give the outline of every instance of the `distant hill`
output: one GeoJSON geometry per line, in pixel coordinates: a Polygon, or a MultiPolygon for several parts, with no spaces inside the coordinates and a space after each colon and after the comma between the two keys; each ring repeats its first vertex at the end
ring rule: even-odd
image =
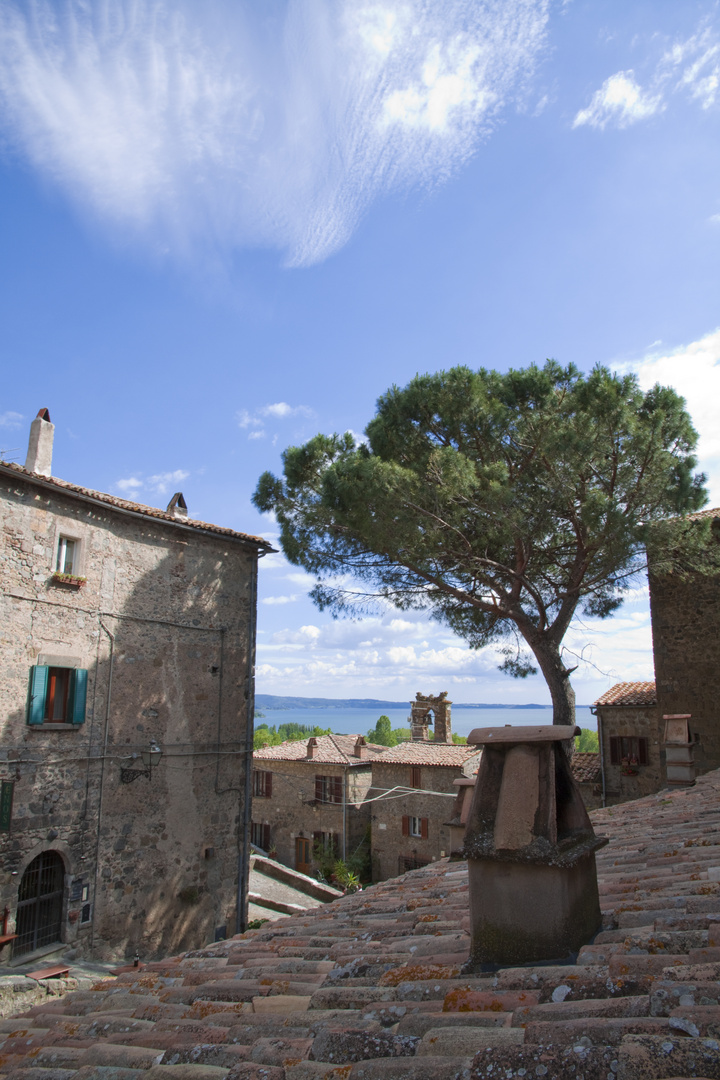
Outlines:
{"type": "MultiPolygon", "coordinates": [[[[409,708],[409,700],[391,701],[376,699],[335,699],[306,697],[280,696],[258,693],[255,697],[256,708],[265,710],[310,709],[337,709],[360,708],[364,709],[409,708]]],[[[481,703],[472,703],[456,702],[457,707],[483,709],[533,709],[544,710],[552,707],[534,703],[519,704],[481,703]]]]}

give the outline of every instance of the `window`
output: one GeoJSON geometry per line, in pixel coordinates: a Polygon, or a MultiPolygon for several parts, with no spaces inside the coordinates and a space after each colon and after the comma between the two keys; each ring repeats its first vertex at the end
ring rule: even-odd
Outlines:
{"type": "Polygon", "coordinates": [[[76,540],[62,535],[59,538],[56,565],[55,569],[57,573],[72,574],[77,574],[77,569],[78,561],[77,557],[79,545],[76,540]]]}
{"type": "Polygon", "coordinates": [[[316,775],[315,780],[315,800],[322,803],[341,804],[343,800],[342,783],[342,776],[322,776],[316,775]]]}
{"type": "Polygon", "coordinates": [[[421,769],[418,767],[411,767],[411,780],[410,787],[419,789],[422,787],[421,776],[421,769]]]}
{"type": "Polygon", "coordinates": [[[54,724],[64,724],[77,725],[84,723],[85,717],[87,686],[87,671],[83,669],[38,665],[31,668],[27,717],[27,721],[29,725],[54,724]]]}
{"type": "Polygon", "coordinates": [[[313,855],[328,855],[338,859],[340,851],[340,839],[339,834],[330,832],[315,831],[313,834],[313,855]]]}
{"type": "Polygon", "coordinates": [[[270,828],[269,824],[264,824],[251,822],[251,843],[255,846],[266,852],[270,849],[270,828]]]}
{"type": "Polygon", "coordinates": [[[272,795],[272,773],[267,771],[253,770],[253,796],[270,798],[272,795]]]}
{"type": "Polygon", "coordinates": [[[621,765],[625,758],[628,762],[642,766],[649,764],[649,738],[642,737],[610,736],[610,762],[614,765],[621,765]]]}
{"type": "Polygon", "coordinates": [[[398,874],[403,874],[410,871],[421,868],[428,865],[428,860],[411,856],[399,856],[398,861],[398,874]]]}
{"type": "Polygon", "coordinates": [[[428,838],[428,819],[412,816],[403,816],[402,821],[402,835],[426,839],[428,838]]]}

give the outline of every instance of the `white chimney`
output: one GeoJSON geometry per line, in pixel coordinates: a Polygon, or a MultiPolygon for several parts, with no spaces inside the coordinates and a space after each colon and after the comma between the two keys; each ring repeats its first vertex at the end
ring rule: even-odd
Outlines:
{"type": "Polygon", "coordinates": [[[188,517],[188,511],[186,502],[182,493],[177,491],[173,496],[167,507],[166,512],[179,520],[186,520],[188,517]]]}
{"type": "Polygon", "coordinates": [[[52,475],[52,457],[54,433],[54,426],[51,422],[48,408],[41,408],[31,425],[27,457],[25,464],[25,469],[31,472],[48,477],[52,475]]]}

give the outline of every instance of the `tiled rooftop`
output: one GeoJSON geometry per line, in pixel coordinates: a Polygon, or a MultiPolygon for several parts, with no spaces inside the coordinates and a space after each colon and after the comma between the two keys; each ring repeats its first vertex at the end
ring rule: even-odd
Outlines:
{"type": "Polygon", "coordinates": [[[14,463],[0,462],[0,473],[12,475],[42,487],[56,488],[66,494],[79,496],[84,499],[103,504],[120,510],[153,518],[178,526],[209,532],[246,542],[261,549],[265,554],[274,550],[268,542],[260,537],[235,531],[230,529],[190,518],[179,520],[172,514],[153,507],[82,487],[55,477],[39,476],[14,463]]]}
{"type": "Polygon", "coordinates": [[[600,706],[652,706],[656,704],[656,689],[654,680],[644,682],[622,682],[616,684],[593,703],[593,707],[600,706]]]}
{"type": "Polygon", "coordinates": [[[589,782],[594,782],[600,779],[600,757],[599,753],[591,752],[581,752],[575,751],[571,760],[571,765],[573,776],[578,783],[589,782]]]}
{"type": "Polygon", "coordinates": [[[381,764],[405,764],[413,766],[428,766],[432,765],[449,766],[462,766],[471,756],[479,754],[479,747],[461,744],[457,745],[428,741],[403,742],[385,751],[382,757],[381,764]]]}
{"type": "Polygon", "coordinates": [[[313,758],[308,758],[307,754],[308,740],[299,740],[287,741],[275,746],[268,746],[255,751],[253,757],[260,760],[309,761],[315,764],[360,765],[367,764],[387,749],[383,746],[369,743],[365,744],[368,751],[367,757],[359,758],[354,755],[354,749],[359,736],[354,734],[332,734],[317,737],[313,758]]]}
{"type": "Polygon", "coordinates": [[[468,890],[466,865],[444,860],[307,913],[283,919],[229,940],[96,984],[95,989],[48,1000],[25,1015],[0,1022],[0,1075],[8,1080],[280,1080],[515,1080],[649,1080],[672,1077],[720,1078],[720,772],[703,775],[694,788],[667,791],[591,814],[597,831],[611,838],[598,857],[603,929],[570,965],[545,964],[467,975],[461,969],[468,952],[468,890]]]}

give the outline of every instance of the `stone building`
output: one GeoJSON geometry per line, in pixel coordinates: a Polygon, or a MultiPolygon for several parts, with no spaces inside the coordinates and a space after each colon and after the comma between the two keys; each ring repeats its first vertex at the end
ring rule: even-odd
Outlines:
{"type": "MultiPolygon", "coordinates": [[[[720,767],[720,577],[716,574],[698,573],[679,575],[671,573],[660,575],[653,572],[649,573],[650,603],[658,715],[691,714],[690,726],[696,774],[720,767]]],[[[711,543],[718,544],[720,536],[720,507],[690,515],[691,520],[711,519],[711,543]]]]}
{"type": "Polygon", "coordinates": [[[313,854],[317,845],[332,851],[340,858],[346,859],[365,841],[370,821],[370,808],[365,801],[372,782],[372,764],[387,748],[366,743],[364,737],[356,735],[332,734],[262,748],[254,753],[252,816],[252,841],[262,851],[272,850],[279,861],[309,875],[317,866],[313,854]]]}
{"type": "Polygon", "coordinates": [[[597,716],[601,761],[601,786],[606,805],[629,801],[657,791],[665,785],[664,755],[662,749],[661,719],[656,700],[655,682],[630,682],[617,684],[593,703],[592,709],[597,716]]]}
{"type": "Polygon", "coordinates": [[[75,485],[51,476],[53,427],[46,409],[33,421],[26,467],[0,462],[0,653],[0,911],[4,911],[0,963],[59,947],[83,957],[161,956],[233,933],[242,920],[247,875],[257,560],[272,548],[262,539],[191,519],[179,492],[164,512],[75,485]]]}
{"type": "Polygon", "coordinates": [[[456,843],[452,817],[458,790],[454,783],[455,779],[471,776],[477,769],[481,752],[476,747],[420,740],[398,745],[376,758],[372,764],[371,818],[372,822],[372,869],[374,881],[382,881],[449,855],[456,843]]]}

